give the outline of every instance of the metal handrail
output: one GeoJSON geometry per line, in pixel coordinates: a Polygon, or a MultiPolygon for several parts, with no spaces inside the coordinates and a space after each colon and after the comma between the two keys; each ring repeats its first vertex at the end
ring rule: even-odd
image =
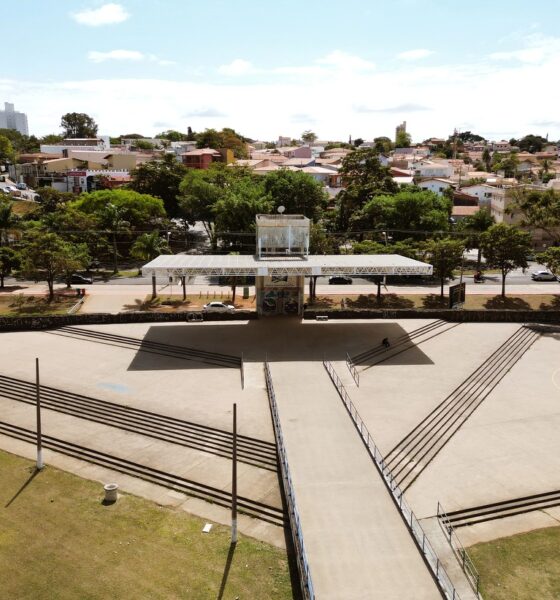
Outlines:
{"type": "Polygon", "coordinates": [[[346,364],[357,386],[358,388],[359,386],[359,375],[358,371],[349,354],[347,352],[346,355],[346,364]]]}
{"type": "Polygon", "coordinates": [[[450,521],[448,516],[438,501],[437,510],[437,518],[441,528],[445,534],[452,549],[474,592],[479,596],[480,576],[470,556],[460,540],[453,526],[450,521]]]}
{"type": "Polygon", "coordinates": [[[288,508],[288,512],[293,541],[295,546],[296,556],[304,600],[314,600],[315,596],[311,574],[305,549],[300,519],[295,500],[295,495],[290,473],[280,422],[274,389],[268,361],[265,361],[264,365],[266,385],[272,417],[284,490],[288,508]]]}
{"type": "Polygon", "coordinates": [[[427,537],[419,521],[405,500],[403,493],[396,483],[381,453],[370,434],[365,423],[359,414],[354,404],[350,399],[344,386],[330,362],[324,359],[323,364],[366,446],[368,451],[391,493],[399,509],[408,529],[411,533],[445,596],[449,600],[460,600],[460,597],[427,537]]]}

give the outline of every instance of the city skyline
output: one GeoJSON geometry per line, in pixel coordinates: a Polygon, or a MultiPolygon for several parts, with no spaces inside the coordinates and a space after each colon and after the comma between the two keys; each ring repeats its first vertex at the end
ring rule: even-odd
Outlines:
{"type": "MultiPolygon", "coordinates": [[[[180,130],[231,127],[253,139],[275,139],[280,135],[298,137],[304,129],[312,129],[322,139],[393,137],[395,125],[405,119],[414,142],[433,136],[447,137],[455,128],[473,131],[493,140],[533,133],[560,139],[560,120],[556,115],[556,76],[560,62],[560,37],[555,37],[554,26],[560,8],[538,0],[529,7],[519,2],[495,2],[491,7],[478,0],[462,10],[437,0],[398,0],[390,5],[352,0],[345,3],[311,2],[301,6],[292,0],[263,9],[252,0],[233,4],[216,0],[205,5],[169,0],[163,6],[153,0],[127,0],[120,2],[42,2],[25,0],[22,4],[29,41],[25,52],[18,53],[7,63],[0,84],[3,100],[11,102],[28,115],[30,134],[59,133],[60,116],[67,112],[87,112],[97,121],[100,133],[115,135],[137,132],[150,136],[168,128],[180,130]],[[51,41],[47,31],[59,32],[51,41]]],[[[7,32],[8,43],[17,46],[19,33],[14,27],[7,32]]]]}

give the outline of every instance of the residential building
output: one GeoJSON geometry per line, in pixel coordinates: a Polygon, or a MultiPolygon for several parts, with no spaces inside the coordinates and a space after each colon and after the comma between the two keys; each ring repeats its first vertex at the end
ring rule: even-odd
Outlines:
{"type": "Polygon", "coordinates": [[[452,211],[451,217],[456,221],[460,221],[466,217],[473,215],[480,210],[479,206],[475,205],[454,205],[452,211]]]}
{"type": "Polygon", "coordinates": [[[202,149],[193,150],[181,154],[183,163],[187,168],[202,169],[208,169],[212,163],[219,162],[227,164],[234,162],[233,152],[231,150],[227,149],[216,150],[211,148],[206,148],[202,149]]]}
{"type": "Polygon", "coordinates": [[[4,110],[0,110],[0,128],[5,129],[11,129],[16,130],[23,135],[29,135],[28,130],[27,114],[21,112],[15,111],[14,104],[6,102],[4,104],[4,110]]]}
{"type": "Polygon", "coordinates": [[[486,183],[481,183],[477,184],[461,187],[461,191],[466,194],[476,197],[480,206],[490,208],[494,198],[504,197],[505,193],[504,188],[492,186],[486,183]]]}
{"type": "Polygon", "coordinates": [[[430,178],[422,181],[418,183],[418,187],[427,190],[431,191],[439,195],[443,195],[446,190],[453,187],[453,182],[447,179],[437,178],[430,178]]]}
{"type": "Polygon", "coordinates": [[[292,138],[284,136],[279,136],[277,144],[278,147],[283,147],[292,145],[291,144],[291,140],[292,138]]]}
{"type": "Polygon", "coordinates": [[[40,149],[41,153],[46,153],[57,154],[61,156],[65,154],[65,152],[70,150],[77,151],[81,150],[84,151],[110,151],[110,136],[100,136],[96,138],[72,138],[66,139],[59,143],[55,144],[41,144],[40,149]]]}
{"type": "Polygon", "coordinates": [[[427,178],[440,178],[447,179],[453,176],[454,170],[453,166],[445,162],[438,162],[427,160],[421,160],[412,164],[414,175],[417,180],[427,178]]]}
{"type": "Polygon", "coordinates": [[[307,158],[311,159],[313,155],[311,148],[308,146],[290,146],[279,148],[278,151],[281,155],[289,159],[294,158],[307,158]]]}

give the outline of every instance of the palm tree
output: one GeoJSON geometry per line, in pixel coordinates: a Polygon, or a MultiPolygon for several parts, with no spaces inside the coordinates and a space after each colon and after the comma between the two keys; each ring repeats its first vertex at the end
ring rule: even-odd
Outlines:
{"type": "Polygon", "coordinates": [[[112,238],[114,265],[113,272],[118,273],[118,260],[117,237],[118,230],[126,230],[130,225],[130,223],[124,219],[124,215],[127,209],[110,203],[108,203],[103,212],[102,220],[109,230],[112,238]]]}
{"type": "Polygon", "coordinates": [[[477,271],[480,271],[481,265],[482,252],[480,242],[480,235],[489,229],[493,225],[495,224],[495,218],[491,214],[488,208],[482,208],[472,215],[467,217],[461,221],[461,230],[468,234],[474,234],[467,239],[466,244],[468,248],[476,247],[478,251],[477,258],[477,271]]]}
{"type": "Polygon", "coordinates": [[[143,234],[136,239],[130,250],[130,255],[140,260],[146,261],[150,261],[161,254],[169,254],[171,251],[168,242],[163,238],[159,236],[159,232],[157,230],[150,233],[143,234]]]}

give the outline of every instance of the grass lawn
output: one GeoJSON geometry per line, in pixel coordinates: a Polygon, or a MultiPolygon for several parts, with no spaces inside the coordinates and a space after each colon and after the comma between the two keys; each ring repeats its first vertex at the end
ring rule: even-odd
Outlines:
{"type": "Polygon", "coordinates": [[[22,294],[0,295],[0,315],[5,316],[31,316],[53,314],[65,314],[78,300],[74,292],[67,295],[56,294],[52,302],[49,303],[46,296],[27,296],[22,294]]]}
{"type": "Polygon", "coordinates": [[[551,527],[475,545],[468,550],[481,576],[481,593],[485,600],[558,600],[560,596],[560,527],[551,527]]]}
{"type": "Polygon", "coordinates": [[[122,495],[116,504],[105,506],[101,503],[103,494],[101,485],[49,467],[30,480],[34,467],[28,460],[0,451],[0,583],[0,597],[35,600],[88,600],[113,598],[158,599],[276,599],[292,599],[292,594],[286,552],[241,535],[232,556],[229,573],[226,567],[230,548],[228,528],[215,525],[209,534],[202,533],[204,521],[181,511],[161,507],[149,501],[130,495],[122,495]]]}
{"type": "MultiPolygon", "coordinates": [[[[346,308],[382,308],[386,309],[405,308],[448,308],[448,302],[447,295],[442,299],[437,294],[421,295],[402,295],[383,293],[381,302],[377,303],[376,294],[343,296],[345,295],[317,296],[316,303],[308,307],[313,308],[341,308],[342,299],[346,308]]],[[[464,309],[523,309],[560,310],[560,295],[546,294],[531,294],[515,296],[506,296],[505,300],[498,295],[467,294],[466,301],[464,305],[464,309]]]]}

